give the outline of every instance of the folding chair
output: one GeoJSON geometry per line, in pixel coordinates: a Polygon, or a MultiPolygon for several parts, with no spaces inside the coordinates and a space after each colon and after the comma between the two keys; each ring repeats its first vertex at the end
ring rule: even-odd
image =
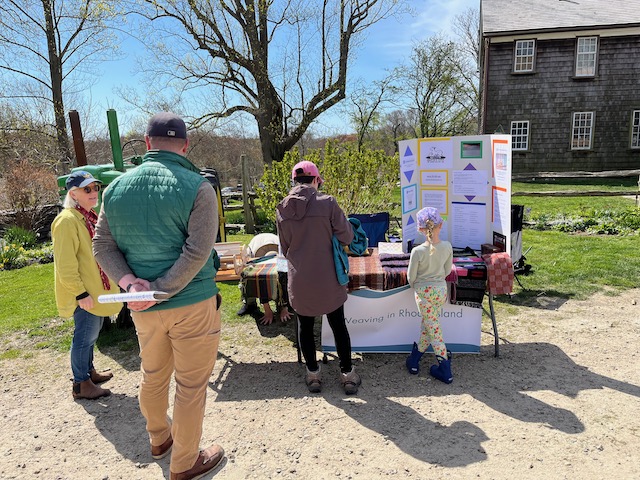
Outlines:
{"type": "Polygon", "coordinates": [[[383,242],[386,241],[386,235],[389,228],[390,221],[389,212],[378,212],[380,213],[366,214],[352,214],[348,216],[351,218],[355,218],[361,221],[361,225],[367,236],[369,247],[377,247],[379,242],[383,242]]]}

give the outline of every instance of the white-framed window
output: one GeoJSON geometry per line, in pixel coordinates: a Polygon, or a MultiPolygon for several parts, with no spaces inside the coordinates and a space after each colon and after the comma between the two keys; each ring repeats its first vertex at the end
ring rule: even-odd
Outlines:
{"type": "Polygon", "coordinates": [[[520,150],[520,151],[529,149],[529,144],[528,140],[529,134],[529,121],[512,121],[511,124],[512,146],[512,150],[520,150]]]}
{"type": "Polygon", "coordinates": [[[573,112],[573,124],[572,131],[571,150],[584,150],[591,149],[594,120],[594,112],[573,112]]]}
{"type": "Polygon", "coordinates": [[[640,110],[634,110],[632,114],[631,137],[631,148],[640,148],[640,110]]]}
{"type": "Polygon", "coordinates": [[[598,37],[578,37],[577,40],[575,66],[575,76],[580,77],[596,76],[596,68],[598,45],[598,37]]]}
{"type": "Polygon", "coordinates": [[[514,61],[514,72],[531,72],[534,70],[535,48],[535,40],[531,39],[529,40],[519,40],[515,42],[514,61]]]}

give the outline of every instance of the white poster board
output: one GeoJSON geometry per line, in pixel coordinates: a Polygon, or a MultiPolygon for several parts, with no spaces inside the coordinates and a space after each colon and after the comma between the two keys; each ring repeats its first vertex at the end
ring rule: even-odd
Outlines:
{"type": "MultiPolygon", "coordinates": [[[[418,340],[420,331],[421,317],[415,302],[413,290],[408,285],[391,290],[383,291],[361,289],[350,292],[344,307],[346,324],[351,337],[352,351],[357,352],[384,353],[397,353],[410,352],[414,341],[418,340]]],[[[448,349],[455,353],[478,353],[480,349],[480,342],[482,309],[459,305],[445,304],[440,320],[444,339],[448,349]]],[[[336,352],[335,343],[331,329],[325,316],[323,316],[322,327],[322,352],[336,352]]]]}
{"type": "Polygon", "coordinates": [[[507,252],[511,252],[511,174],[512,164],[510,135],[478,135],[470,136],[413,139],[399,142],[402,213],[403,252],[408,252],[408,243],[419,244],[426,239],[417,231],[416,214],[422,207],[429,206],[438,208],[445,221],[440,237],[451,242],[454,248],[471,247],[479,252],[482,244],[496,244],[507,252]]]}

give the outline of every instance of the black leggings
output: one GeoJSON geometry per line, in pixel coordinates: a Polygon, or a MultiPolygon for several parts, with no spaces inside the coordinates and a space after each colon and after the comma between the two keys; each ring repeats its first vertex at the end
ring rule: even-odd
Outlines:
{"type": "MultiPolygon", "coordinates": [[[[350,337],[345,323],[344,310],[343,305],[327,315],[328,322],[332,330],[340,363],[341,372],[346,373],[351,371],[352,366],[350,337]]],[[[318,365],[316,355],[316,347],[314,333],[314,327],[315,317],[311,317],[298,315],[300,326],[300,344],[307,368],[311,371],[318,370],[318,365]]]]}

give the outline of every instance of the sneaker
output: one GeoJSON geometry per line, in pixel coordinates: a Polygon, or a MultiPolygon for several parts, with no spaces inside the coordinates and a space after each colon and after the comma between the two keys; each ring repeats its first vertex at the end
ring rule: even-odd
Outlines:
{"type": "Polygon", "coordinates": [[[208,448],[199,452],[199,455],[194,465],[189,470],[179,473],[170,472],[170,480],[197,480],[213,470],[220,464],[224,457],[224,451],[220,445],[213,445],[208,448]]]}
{"type": "Polygon", "coordinates": [[[351,371],[347,373],[341,373],[340,378],[341,383],[344,390],[347,395],[357,394],[358,388],[361,384],[361,379],[355,370],[355,367],[352,367],[351,371]]]}
{"type": "Polygon", "coordinates": [[[152,457],[157,460],[161,459],[170,453],[173,441],[171,434],[168,439],[163,443],[158,446],[151,445],[151,451],[152,457]]]}
{"type": "Polygon", "coordinates": [[[307,367],[305,378],[305,382],[308,388],[309,392],[313,393],[317,393],[321,392],[322,385],[321,374],[321,367],[322,366],[318,365],[318,369],[312,372],[307,367]]]}

